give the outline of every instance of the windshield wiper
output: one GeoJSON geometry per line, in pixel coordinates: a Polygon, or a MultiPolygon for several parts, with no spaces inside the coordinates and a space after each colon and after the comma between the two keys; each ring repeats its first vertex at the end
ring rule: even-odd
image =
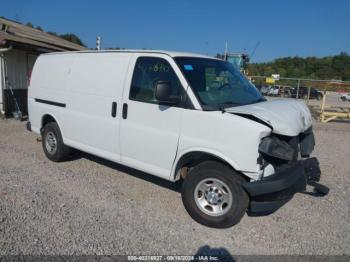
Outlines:
{"type": "Polygon", "coordinates": [[[219,105],[219,110],[223,112],[225,112],[225,109],[231,107],[235,106],[239,106],[243,104],[232,102],[233,101],[229,101],[224,103],[223,103],[219,105]]]}
{"type": "Polygon", "coordinates": [[[260,99],[256,100],[256,102],[264,102],[268,100],[265,98],[258,98],[260,99]]]}

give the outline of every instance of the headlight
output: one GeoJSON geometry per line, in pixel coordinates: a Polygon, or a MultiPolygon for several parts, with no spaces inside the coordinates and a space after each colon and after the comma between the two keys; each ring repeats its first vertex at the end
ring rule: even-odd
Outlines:
{"type": "Polygon", "coordinates": [[[281,140],[276,137],[265,137],[261,142],[259,146],[259,152],[263,153],[276,158],[287,160],[293,160],[295,150],[286,142],[281,140]]]}

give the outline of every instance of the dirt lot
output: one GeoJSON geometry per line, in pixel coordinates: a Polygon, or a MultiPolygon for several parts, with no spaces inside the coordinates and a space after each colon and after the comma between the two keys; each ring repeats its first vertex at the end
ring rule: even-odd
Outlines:
{"type": "MultiPolygon", "coordinates": [[[[339,107],[350,108],[350,102],[348,101],[342,101],[340,98],[341,95],[339,93],[333,92],[327,92],[325,104],[326,107],[339,107]]],[[[314,99],[310,99],[309,104],[312,106],[316,106],[321,107],[322,103],[322,99],[318,101],[319,100],[314,99]]]]}
{"type": "Polygon", "coordinates": [[[304,194],[297,194],[293,200],[277,212],[267,217],[244,217],[240,224],[232,228],[224,230],[211,229],[200,225],[193,221],[186,212],[182,204],[178,186],[137,171],[85,154],[78,155],[71,161],[57,164],[46,159],[42,151],[40,143],[36,142],[36,135],[25,130],[25,123],[12,120],[0,120],[0,255],[12,254],[172,254],[193,255],[199,250],[206,252],[228,252],[232,255],[247,254],[349,254],[350,240],[350,179],[349,175],[350,143],[350,123],[315,123],[315,131],[318,144],[314,153],[320,160],[323,173],[321,182],[329,186],[332,192],[325,198],[314,197],[304,194]]]}

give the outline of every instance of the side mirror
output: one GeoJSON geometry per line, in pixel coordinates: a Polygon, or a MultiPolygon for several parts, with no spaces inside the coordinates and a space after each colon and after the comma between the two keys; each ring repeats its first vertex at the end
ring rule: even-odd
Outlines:
{"type": "Polygon", "coordinates": [[[169,81],[158,81],[156,85],[155,92],[155,96],[158,101],[162,103],[171,104],[177,104],[179,100],[179,98],[177,97],[171,96],[172,91],[171,84],[169,81]]]}

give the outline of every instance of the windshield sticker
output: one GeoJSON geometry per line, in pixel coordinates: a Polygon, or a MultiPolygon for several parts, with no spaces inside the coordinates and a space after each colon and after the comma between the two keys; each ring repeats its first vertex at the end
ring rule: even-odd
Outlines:
{"type": "Polygon", "coordinates": [[[192,65],[184,65],[185,70],[193,70],[193,69],[192,65]]]}

